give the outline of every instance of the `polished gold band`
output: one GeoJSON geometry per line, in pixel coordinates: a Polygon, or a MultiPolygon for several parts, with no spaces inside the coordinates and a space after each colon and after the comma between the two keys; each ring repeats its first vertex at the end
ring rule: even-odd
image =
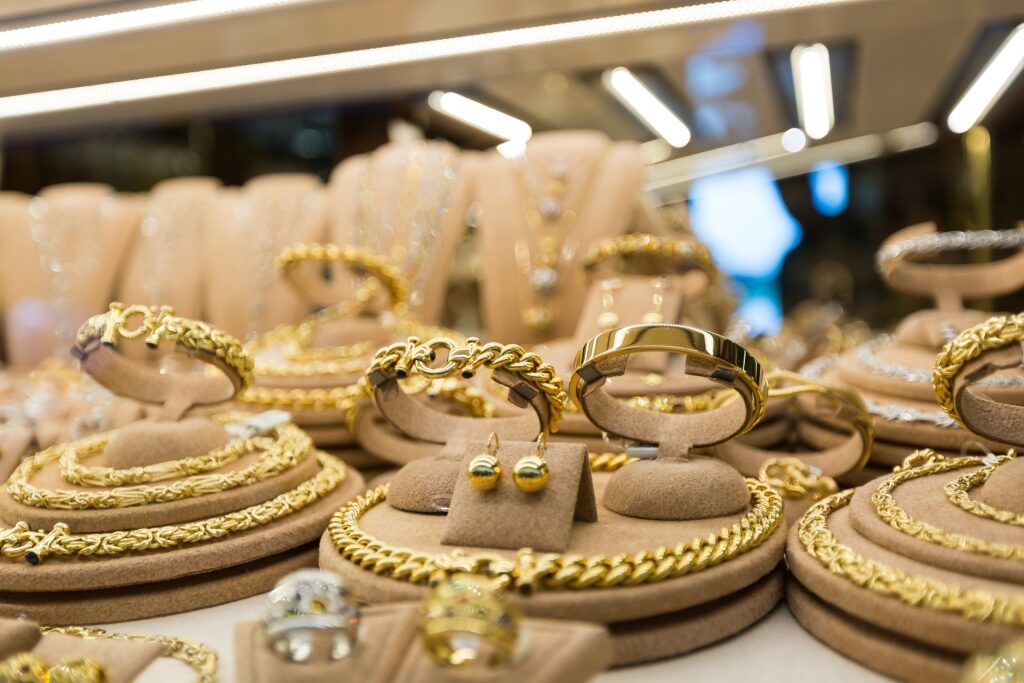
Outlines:
{"type": "MultiPolygon", "coordinates": [[[[733,436],[746,432],[761,420],[764,414],[767,390],[765,376],[758,360],[743,347],[719,335],[690,326],[667,324],[629,326],[599,334],[586,343],[576,356],[574,364],[575,370],[569,384],[568,396],[593,420],[593,416],[588,408],[588,396],[597,391],[608,377],[625,373],[627,356],[656,351],[687,355],[686,374],[716,381],[733,389],[739,394],[746,407],[746,418],[733,436]]],[[[631,411],[641,410],[624,404],[621,409],[631,411]]]]}

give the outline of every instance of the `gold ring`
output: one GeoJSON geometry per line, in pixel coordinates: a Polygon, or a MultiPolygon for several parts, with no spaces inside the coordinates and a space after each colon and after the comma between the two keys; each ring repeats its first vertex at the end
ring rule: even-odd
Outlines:
{"type": "Polygon", "coordinates": [[[220,403],[229,400],[249,386],[253,377],[254,363],[239,341],[230,335],[203,322],[175,316],[173,308],[125,304],[113,302],[106,313],[91,317],[79,329],[72,352],[81,362],[84,369],[102,384],[116,393],[145,402],[159,403],[186,393],[192,404],[220,403]],[[154,349],[166,341],[174,342],[176,347],[189,356],[218,368],[229,381],[230,385],[223,383],[222,378],[208,375],[176,377],[143,368],[117,353],[120,343],[143,337],[146,345],[154,349]]]}
{"type": "Polygon", "coordinates": [[[56,665],[52,667],[39,658],[28,652],[19,652],[0,661],[0,682],[5,683],[104,683],[106,677],[103,668],[96,662],[87,658],[77,657],[63,659],[56,665]]]}
{"type": "MultiPolygon", "coordinates": [[[[759,422],[764,415],[767,390],[765,377],[760,362],[745,348],[726,338],[708,331],[683,325],[655,324],[630,326],[597,334],[577,353],[574,364],[575,370],[569,384],[569,396],[597,425],[608,427],[595,419],[589,406],[596,396],[607,393],[601,388],[607,378],[625,373],[627,357],[637,353],[663,352],[687,355],[686,373],[718,382],[736,390],[746,406],[746,416],[732,433],[723,435],[704,445],[712,445],[746,432],[759,422]]],[[[623,404],[621,409],[634,416],[649,415],[648,411],[623,404]]]]}

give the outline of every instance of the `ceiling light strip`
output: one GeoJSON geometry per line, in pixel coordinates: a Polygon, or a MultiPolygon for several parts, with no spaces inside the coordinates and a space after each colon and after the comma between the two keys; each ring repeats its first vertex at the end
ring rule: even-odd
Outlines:
{"type": "Polygon", "coordinates": [[[8,52],[149,29],[153,29],[284,6],[310,3],[314,0],[192,0],[152,7],[67,20],[0,31],[0,53],[8,52]]]}
{"type": "Polygon", "coordinates": [[[958,133],[965,132],[978,123],[989,111],[1024,68],[1024,24],[1020,24],[1010,33],[961,97],[947,117],[947,124],[951,131],[958,133]]]}
{"type": "Polygon", "coordinates": [[[484,33],[314,56],[135,79],[10,96],[0,98],[0,119],[14,118],[178,95],[277,82],[319,75],[338,74],[388,66],[413,63],[604,36],[628,34],[643,31],[854,2],[861,0],[729,0],[673,8],[484,33]]]}
{"type": "Polygon", "coordinates": [[[428,103],[431,108],[448,116],[499,138],[509,141],[524,143],[532,136],[532,129],[526,122],[479,102],[453,92],[435,91],[428,96],[428,103]]]}
{"type": "Polygon", "coordinates": [[[649,128],[654,133],[658,135],[673,147],[680,148],[688,144],[691,138],[691,132],[684,122],[638,78],[626,67],[618,67],[604,72],[602,79],[605,87],[613,93],[617,99],[649,128]]]}
{"type": "Polygon", "coordinates": [[[834,125],[834,110],[830,63],[828,50],[825,45],[819,43],[808,46],[800,44],[791,51],[791,63],[798,114],[801,125],[808,136],[816,140],[825,137],[834,125]]]}

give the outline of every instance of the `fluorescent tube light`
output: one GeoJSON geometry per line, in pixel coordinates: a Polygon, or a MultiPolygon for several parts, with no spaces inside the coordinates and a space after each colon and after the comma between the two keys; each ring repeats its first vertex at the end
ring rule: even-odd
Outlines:
{"type": "Polygon", "coordinates": [[[164,27],[223,16],[256,11],[291,4],[307,3],[312,0],[193,0],[164,5],[30,26],[0,31],[0,52],[6,52],[147,29],[164,27]]]}
{"type": "Polygon", "coordinates": [[[684,147],[691,140],[691,132],[682,120],[673,112],[641,81],[626,67],[618,67],[604,72],[602,80],[606,88],[614,94],[616,98],[651,130],[675,148],[684,147]]]}
{"type": "Polygon", "coordinates": [[[283,81],[312,76],[344,73],[402,64],[429,62],[434,60],[597,37],[635,33],[653,29],[673,27],[856,2],[861,0],[730,0],[514,29],[290,59],[150,77],[0,97],[0,119],[20,117],[177,95],[283,81]]]}
{"type": "Polygon", "coordinates": [[[454,92],[433,91],[428,97],[429,106],[439,112],[506,141],[525,143],[532,135],[532,128],[525,122],[498,110],[454,92]]]}
{"type": "Polygon", "coordinates": [[[947,125],[954,133],[963,133],[978,123],[986,114],[1024,68],[1024,24],[1020,24],[1010,33],[962,96],[947,117],[947,125]]]}
{"type": "Polygon", "coordinates": [[[801,125],[808,136],[816,140],[825,137],[834,125],[833,95],[832,91],[829,54],[825,45],[819,43],[810,46],[800,45],[794,48],[791,53],[791,61],[798,114],[801,125]]]}
{"type": "Polygon", "coordinates": [[[801,129],[797,128],[790,128],[781,135],[780,143],[785,150],[789,152],[796,152],[805,148],[808,143],[807,137],[801,129]]]}

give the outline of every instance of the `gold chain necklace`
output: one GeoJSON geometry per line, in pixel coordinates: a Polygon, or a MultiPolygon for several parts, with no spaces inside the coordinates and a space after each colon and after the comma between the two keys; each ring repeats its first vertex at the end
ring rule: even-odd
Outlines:
{"type": "Polygon", "coordinates": [[[981,589],[971,589],[908,573],[896,567],[864,557],[850,547],[838,542],[828,527],[828,515],[848,505],[855,491],[851,489],[835,494],[813,505],[797,523],[797,537],[805,552],[831,573],[865,590],[896,599],[909,606],[957,615],[974,621],[998,623],[1018,627],[1024,626],[1024,597],[1003,594],[981,589]]]}
{"type": "Polygon", "coordinates": [[[7,558],[24,558],[34,566],[48,556],[108,556],[131,552],[166,549],[215,539],[256,528],[287,516],[317,502],[340,485],[347,476],[346,466],[331,456],[317,451],[317,458],[322,468],[315,476],[271,500],[223,515],[183,524],[98,533],[72,534],[67,523],[58,523],[49,531],[33,531],[25,521],[18,522],[12,527],[0,529],[0,556],[7,558]]]}
{"type": "Polygon", "coordinates": [[[946,484],[944,490],[949,501],[967,512],[1003,523],[1018,526],[1024,526],[1024,514],[999,509],[970,497],[969,490],[985,483],[997,468],[1016,457],[1015,452],[1011,450],[1006,455],[998,457],[989,466],[958,478],[946,484]]]}
{"type": "Polygon", "coordinates": [[[1003,559],[1024,560],[1024,546],[993,542],[970,536],[949,532],[913,517],[897,504],[891,492],[901,484],[924,476],[985,464],[984,459],[976,456],[949,458],[929,450],[915,452],[912,457],[916,463],[921,456],[929,457],[928,463],[921,466],[905,468],[886,477],[873,493],[872,502],[879,517],[897,531],[930,543],[956,550],[1003,559]]]}
{"type": "Polygon", "coordinates": [[[782,518],[783,504],[780,495],[763,482],[747,478],[746,483],[752,498],[752,507],[742,519],[714,534],[696,538],[672,547],[660,547],[652,551],[610,556],[602,555],[584,556],[536,552],[522,548],[514,559],[493,553],[423,553],[407,548],[393,547],[360,529],[359,520],[369,510],[385,501],[388,489],[387,484],[371,490],[339,509],[331,518],[328,531],[334,545],[341,555],[359,567],[396,580],[414,583],[427,583],[461,572],[486,575],[502,588],[514,587],[523,592],[529,593],[542,586],[554,589],[595,589],[653,583],[680,577],[719,565],[759,546],[776,531],[782,518]]]}

